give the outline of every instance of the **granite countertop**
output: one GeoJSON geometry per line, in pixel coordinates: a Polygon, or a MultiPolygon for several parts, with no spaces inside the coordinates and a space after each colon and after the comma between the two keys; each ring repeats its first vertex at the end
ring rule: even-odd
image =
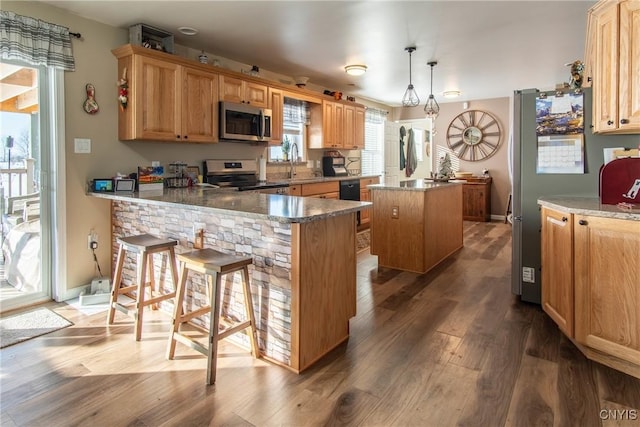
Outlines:
{"type": "Polygon", "coordinates": [[[205,211],[223,211],[227,213],[231,211],[240,215],[254,217],[265,218],[285,223],[303,223],[354,212],[370,206],[371,202],[365,202],[304,197],[270,194],[248,193],[219,189],[197,188],[176,188],[174,189],[165,189],[161,192],[151,191],[143,193],[103,193],[89,192],[89,196],[112,200],[157,205],[179,205],[205,211]]]}
{"type": "Polygon", "coordinates": [[[599,198],[595,197],[556,196],[551,197],[543,197],[538,199],[538,204],[542,206],[557,210],[565,211],[569,213],[575,214],[605,217],[629,220],[640,221],[640,209],[637,205],[634,209],[627,210],[614,205],[601,204],[599,198]]]}
{"type": "Polygon", "coordinates": [[[353,176],[350,175],[346,176],[324,177],[299,178],[272,180],[267,182],[277,184],[285,183],[291,185],[309,184],[316,183],[336,181],[349,180],[356,180],[379,177],[381,175],[363,175],[353,176]]]}
{"type": "Polygon", "coordinates": [[[376,184],[366,186],[370,189],[383,190],[415,191],[420,191],[422,192],[436,189],[440,189],[448,187],[452,185],[461,185],[466,182],[462,180],[451,180],[447,182],[434,182],[430,180],[418,179],[410,180],[401,181],[397,184],[376,184]]]}

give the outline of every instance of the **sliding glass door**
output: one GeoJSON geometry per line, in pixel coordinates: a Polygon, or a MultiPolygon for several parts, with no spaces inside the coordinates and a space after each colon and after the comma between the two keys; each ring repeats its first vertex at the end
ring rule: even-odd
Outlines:
{"type": "Polygon", "coordinates": [[[5,311],[51,299],[52,292],[51,255],[51,202],[47,190],[50,186],[50,174],[46,173],[50,169],[53,146],[50,129],[50,118],[53,110],[49,98],[52,69],[29,66],[15,62],[1,62],[0,67],[0,149],[0,204],[2,212],[2,247],[0,293],[0,311],[5,311]]]}

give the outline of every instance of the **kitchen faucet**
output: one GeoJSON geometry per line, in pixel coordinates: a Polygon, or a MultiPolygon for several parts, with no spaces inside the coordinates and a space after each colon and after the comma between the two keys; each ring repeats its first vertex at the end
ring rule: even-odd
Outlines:
{"type": "Polygon", "coordinates": [[[296,142],[292,142],[290,150],[291,151],[290,160],[290,165],[289,178],[292,179],[294,178],[296,174],[295,167],[295,162],[296,162],[299,155],[298,147],[296,142]]]}

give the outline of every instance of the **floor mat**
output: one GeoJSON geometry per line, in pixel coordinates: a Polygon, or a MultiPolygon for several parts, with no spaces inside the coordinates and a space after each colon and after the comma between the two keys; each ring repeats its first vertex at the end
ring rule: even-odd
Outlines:
{"type": "Polygon", "coordinates": [[[16,344],[72,325],[73,323],[47,308],[40,308],[31,311],[0,319],[0,348],[4,348],[8,346],[16,344]]]}

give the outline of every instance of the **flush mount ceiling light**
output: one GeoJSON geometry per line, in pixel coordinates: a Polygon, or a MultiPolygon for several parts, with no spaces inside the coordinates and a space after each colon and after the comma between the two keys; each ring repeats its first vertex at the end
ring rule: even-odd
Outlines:
{"type": "Polygon", "coordinates": [[[359,64],[355,64],[353,65],[349,65],[345,66],[345,70],[347,74],[355,76],[359,76],[365,74],[366,70],[367,70],[367,66],[359,64]]]}
{"type": "Polygon", "coordinates": [[[460,96],[461,92],[456,90],[450,90],[452,91],[447,91],[443,92],[443,96],[446,98],[455,98],[459,96],[460,96]]]}
{"type": "Polygon", "coordinates": [[[416,91],[412,85],[411,72],[411,57],[412,53],[416,50],[416,47],[406,47],[405,50],[409,52],[409,84],[406,90],[402,100],[402,105],[405,107],[413,107],[419,105],[420,101],[416,91]]]}
{"type": "Polygon", "coordinates": [[[438,104],[434,97],[432,88],[433,84],[433,66],[437,65],[437,61],[427,62],[431,69],[431,77],[430,94],[426,103],[425,104],[424,111],[427,118],[433,119],[437,118],[440,109],[438,104]]]}
{"type": "Polygon", "coordinates": [[[194,28],[185,26],[181,27],[179,27],[178,30],[181,33],[188,36],[192,36],[197,34],[198,32],[198,30],[194,28]]]}

